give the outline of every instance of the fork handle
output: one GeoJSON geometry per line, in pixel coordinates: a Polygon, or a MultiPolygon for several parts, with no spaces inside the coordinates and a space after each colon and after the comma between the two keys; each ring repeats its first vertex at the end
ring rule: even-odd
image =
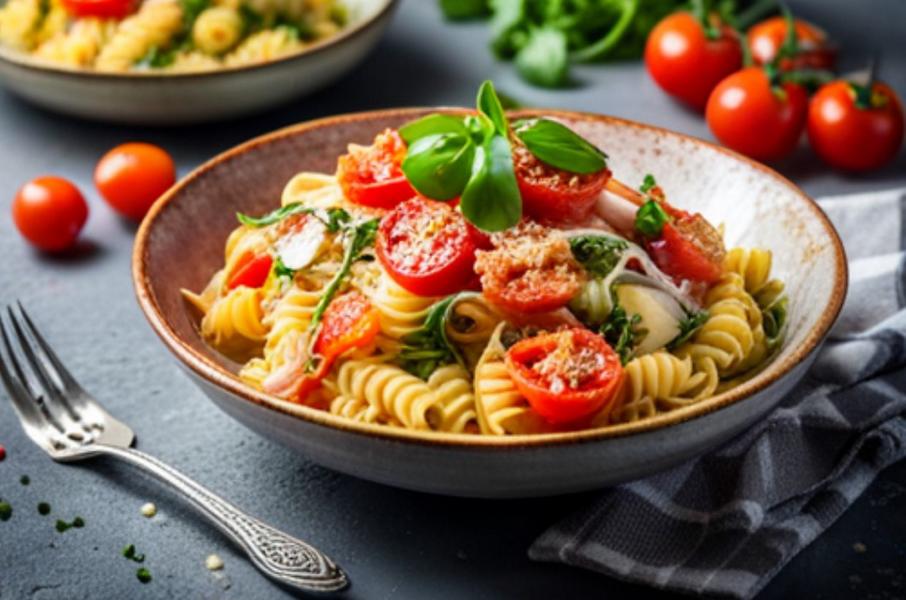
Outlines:
{"type": "Polygon", "coordinates": [[[178,491],[215,525],[245,551],[255,566],[270,578],[296,589],[312,592],[328,592],[339,591],[348,585],[347,575],[328,557],[310,545],[270,526],[248,515],[233,505],[178,471],[149,455],[133,449],[116,447],[103,444],[95,444],[92,448],[102,454],[114,456],[139,467],[178,491]]]}

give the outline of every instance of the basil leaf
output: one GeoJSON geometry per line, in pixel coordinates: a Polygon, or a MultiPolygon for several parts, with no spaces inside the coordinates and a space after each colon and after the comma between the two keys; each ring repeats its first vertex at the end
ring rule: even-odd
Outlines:
{"type": "Polygon", "coordinates": [[[476,149],[474,159],[471,178],[461,196],[460,208],[464,216],[481,230],[488,231],[501,231],[518,224],[522,214],[522,202],[514,172],[509,142],[501,135],[494,135],[484,144],[476,149]]]}
{"type": "Polygon", "coordinates": [[[710,315],[705,309],[700,311],[688,313],[683,319],[679,321],[679,325],[680,333],[672,341],[667,344],[667,348],[671,350],[680,346],[690,339],[707,321],[710,315]]]}
{"type": "Polygon", "coordinates": [[[240,213],[236,214],[238,221],[244,225],[255,228],[262,227],[276,223],[289,216],[297,214],[306,214],[310,213],[314,210],[301,203],[291,203],[264,215],[260,217],[253,217],[240,213]]]}
{"type": "Polygon", "coordinates": [[[440,6],[446,19],[459,20],[479,18],[488,14],[489,9],[488,0],[440,0],[440,6]]]}
{"type": "Polygon", "coordinates": [[[654,200],[649,200],[638,209],[635,220],[635,228],[643,235],[649,237],[654,237],[658,236],[669,219],[666,213],[659,203],[654,200]]]}
{"type": "Polygon", "coordinates": [[[553,167],[574,173],[585,174],[598,172],[606,168],[606,155],[602,151],[567,127],[555,121],[541,118],[516,123],[515,132],[531,153],[543,162],[553,167]]]}
{"type": "Polygon", "coordinates": [[[402,169],[408,180],[417,191],[429,198],[440,200],[450,200],[461,194],[470,178],[475,146],[469,136],[456,133],[441,133],[419,138],[409,146],[408,152],[402,164],[402,169]]]}
{"type": "Polygon", "coordinates": [[[502,106],[499,99],[496,94],[493,84],[490,80],[486,80],[482,84],[479,89],[476,102],[479,112],[488,118],[492,123],[497,134],[504,136],[508,136],[508,123],[502,106]]]}
{"type": "Polygon", "coordinates": [[[519,50],[515,57],[515,63],[519,73],[529,82],[542,87],[563,87],[568,81],[568,71],[569,67],[566,35],[561,31],[553,27],[542,27],[531,30],[526,45],[519,50]]]}
{"type": "Polygon", "coordinates": [[[505,58],[513,55],[519,47],[515,39],[526,17],[526,0],[491,0],[492,9],[494,13],[490,23],[491,33],[491,48],[498,57],[505,58]]]}
{"type": "Polygon", "coordinates": [[[641,321],[641,317],[637,314],[629,316],[622,306],[616,305],[600,329],[600,333],[612,347],[619,356],[623,365],[632,359],[635,348],[647,332],[636,328],[641,321]]]}
{"type": "Polygon", "coordinates": [[[581,263],[586,270],[597,278],[605,278],[616,266],[622,254],[628,247],[628,243],[621,239],[605,236],[580,236],[569,239],[572,253],[577,261],[581,263]]]}
{"type": "Polygon", "coordinates": [[[433,134],[451,133],[469,136],[469,131],[463,123],[462,119],[447,115],[435,113],[403,125],[399,130],[400,135],[406,143],[410,145],[418,139],[433,134]]]}
{"type": "Polygon", "coordinates": [[[653,175],[649,173],[644,176],[643,183],[639,188],[640,192],[644,193],[648,193],[652,189],[657,186],[656,180],[653,175]]]}

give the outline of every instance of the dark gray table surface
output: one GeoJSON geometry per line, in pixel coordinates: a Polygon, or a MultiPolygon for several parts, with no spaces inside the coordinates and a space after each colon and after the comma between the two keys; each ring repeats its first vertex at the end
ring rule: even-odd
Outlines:
{"type": "MultiPolygon", "coordinates": [[[[22,298],[83,384],[135,428],[141,448],[182,469],[256,515],[321,547],[346,568],[354,583],[349,598],[470,598],[631,597],[650,591],[577,569],[529,562],[524,551],[548,524],[589,501],[589,495],[518,501],[481,501],[431,496],[384,487],[327,471],[248,431],[215,409],[179,370],[148,327],[134,300],[129,272],[133,227],[114,217],[93,191],[90,177],[96,160],[108,147],[133,138],[159,143],[173,152],[182,173],[228,147],[274,128],[322,115],[398,105],[471,104],[479,81],[489,77],[524,103],[587,110],[641,120],[707,138],[705,123],[658,92],[637,62],[577,69],[580,86],[567,91],[537,90],[520,83],[509,65],[494,62],[487,51],[484,24],[444,26],[432,0],[407,0],[375,54],[339,85],[259,117],[199,127],[155,130],[79,122],[37,110],[0,92],[0,303],[22,298]],[[19,184],[42,173],[61,174],[79,184],[89,198],[92,212],[81,251],[67,258],[50,259],[26,248],[12,228],[8,207],[19,184]]],[[[4,395],[0,393],[0,439],[9,455],[0,465],[0,496],[14,504],[13,518],[0,524],[0,598],[280,598],[287,593],[264,580],[223,538],[173,496],[125,466],[104,461],[70,467],[55,465],[25,438],[4,395]],[[135,579],[136,566],[119,555],[126,543],[136,543],[155,579],[145,586],[135,579]],[[53,520],[80,515],[87,521],[84,529],[56,533],[53,520]],[[217,576],[204,569],[204,558],[213,551],[223,556],[227,567],[217,576]],[[150,521],[139,515],[139,507],[148,500],[158,503],[159,515],[150,521]],[[52,504],[53,514],[44,518],[35,511],[39,500],[52,504]],[[19,484],[21,474],[29,474],[31,485],[19,484]]],[[[764,590],[762,598],[905,598],[906,462],[887,470],[846,515],[795,560],[764,590]]],[[[857,68],[875,46],[886,52],[882,76],[906,97],[906,53],[902,50],[906,4],[900,0],[835,1],[805,0],[792,3],[798,13],[822,23],[843,45],[846,68],[857,68]]],[[[814,196],[906,185],[906,152],[891,167],[869,176],[843,177],[828,170],[805,150],[777,167],[814,196]]],[[[619,152],[618,139],[606,151],[619,152]]]]}

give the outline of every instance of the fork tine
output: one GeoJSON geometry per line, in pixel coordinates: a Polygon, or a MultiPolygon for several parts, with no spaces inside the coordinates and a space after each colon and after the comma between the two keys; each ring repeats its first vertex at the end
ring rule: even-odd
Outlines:
{"type": "Polygon", "coordinates": [[[62,425],[65,421],[58,409],[60,405],[72,420],[79,421],[80,417],[67,401],[62,387],[54,378],[52,373],[48,370],[46,365],[35,352],[34,345],[25,332],[11,306],[7,306],[7,311],[22,352],[38,379],[43,390],[44,409],[62,425]],[[53,414],[53,408],[57,410],[57,414],[53,414]]]}
{"type": "Polygon", "coordinates": [[[61,382],[65,390],[75,393],[84,391],[60,360],[34,324],[21,302],[18,299],[16,302],[26,328],[38,345],[38,352],[43,359],[52,366],[57,377],[61,382]]]}
{"type": "MultiPolygon", "coordinates": [[[[23,378],[23,373],[14,353],[5,325],[0,318],[0,332],[7,355],[15,373],[9,369],[3,357],[2,351],[0,351],[0,376],[16,411],[29,432],[29,426],[39,428],[51,425],[59,429],[57,425],[51,422],[40,409],[36,401],[30,392],[23,378]]],[[[41,443],[36,438],[35,441],[41,443]]]]}

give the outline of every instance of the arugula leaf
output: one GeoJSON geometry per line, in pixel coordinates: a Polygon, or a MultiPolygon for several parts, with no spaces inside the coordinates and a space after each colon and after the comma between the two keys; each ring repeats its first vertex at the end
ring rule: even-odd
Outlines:
{"type": "Polygon", "coordinates": [[[481,85],[479,89],[476,102],[479,112],[489,119],[493,125],[497,134],[506,137],[509,132],[507,119],[502,106],[494,88],[493,83],[489,80],[485,80],[481,85]]]}
{"type": "Polygon", "coordinates": [[[274,270],[276,276],[281,277],[287,277],[291,279],[294,277],[296,270],[290,268],[285,265],[281,257],[277,256],[275,263],[274,270]]]}
{"type": "Polygon", "coordinates": [[[667,348],[671,350],[680,346],[690,339],[707,321],[710,315],[705,309],[697,312],[689,312],[679,323],[680,333],[671,341],[667,344],[667,348]]]}
{"type": "Polygon", "coordinates": [[[454,294],[443,299],[432,305],[427,314],[423,326],[418,330],[406,336],[402,340],[404,344],[397,358],[402,368],[424,380],[428,379],[439,366],[455,362],[462,364],[463,360],[458,351],[448,338],[446,331],[446,324],[452,307],[460,295],[454,294]]]}
{"type": "Polygon", "coordinates": [[[600,334],[604,336],[606,340],[620,357],[621,363],[625,365],[632,357],[640,336],[644,335],[644,331],[637,329],[637,325],[641,322],[641,317],[637,313],[629,317],[623,307],[616,305],[600,329],[600,334]]]}
{"type": "Polygon", "coordinates": [[[646,194],[652,189],[657,186],[656,180],[653,175],[649,173],[644,176],[643,182],[639,188],[639,191],[646,194]]]}
{"type": "Polygon", "coordinates": [[[177,48],[164,49],[158,46],[152,46],[148,51],[134,66],[138,68],[161,68],[169,66],[174,62],[177,52],[177,48]]]}
{"type": "Polygon", "coordinates": [[[403,125],[398,131],[403,140],[410,145],[420,138],[430,135],[437,134],[458,134],[468,137],[470,136],[470,131],[464,123],[462,119],[448,115],[438,113],[434,113],[403,125]]]}
{"type": "Polygon", "coordinates": [[[561,31],[553,27],[547,26],[530,30],[527,42],[517,53],[515,57],[515,63],[518,71],[523,78],[529,82],[542,87],[562,87],[568,80],[568,73],[569,67],[566,35],[561,31]]]}
{"type": "Polygon", "coordinates": [[[533,155],[545,163],[556,168],[579,174],[596,173],[606,168],[606,154],[569,128],[555,121],[541,118],[516,122],[514,129],[515,133],[533,155]]]}
{"type": "Polygon", "coordinates": [[[324,312],[340,288],[343,281],[349,273],[354,262],[358,259],[365,248],[373,245],[380,219],[375,218],[359,224],[353,229],[351,237],[346,247],[341,265],[325,289],[314,310],[309,327],[309,331],[314,331],[319,325],[324,312]]]}
{"type": "Polygon", "coordinates": [[[402,169],[408,180],[416,190],[427,197],[439,200],[450,200],[460,195],[471,177],[471,170],[475,152],[475,146],[470,137],[457,133],[438,133],[419,138],[409,146],[407,154],[402,164],[402,169]]]}
{"type": "Polygon", "coordinates": [[[341,208],[330,208],[326,210],[328,219],[325,225],[328,232],[332,233],[336,233],[345,225],[351,221],[351,215],[345,210],[341,208]]]}
{"type": "Polygon", "coordinates": [[[289,216],[299,214],[309,214],[314,210],[301,203],[291,203],[272,211],[260,217],[252,217],[242,213],[237,213],[236,215],[239,222],[244,225],[255,228],[259,228],[276,223],[289,216]]]}
{"type": "Polygon", "coordinates": [[[572,253],[588,272],[599,278],[605,278],[616,266],[620,259],[623,252],[628,249],[628,243],[621,239],[605,236],[598,236],[589,235],[574,237],[569,240],[572,253]]]}
{"type": "Polygon", "coordinates": [[[643,235],[649,237],[654,237],[658,236],[669,219],[668,215],[657,201],[653,200],[649,200],[639,208],[636,214],[635,223],[635,228],[643,235]]]}
{"type": "Polygon", "coordinates": [[[461,20],[479,18],[488,14],[489,10],[489,4],[488,0],[440,0],[440,5],[445,17],[452,20],[461,20]]]}
{"type": "Polygon", "coordinates": [[[518,224],[522,214],[522,201],[515,176],[509,143],[503,135],[495,135],[475,150],[471,178],[461,194],[460,208],[464,216],[481,230],[488,231],[501,231],[518,224]]]}
{"type": "Polygon", "coordinates": [[[769,347],[773,347],[781,340],[786,324],[788,316],[788,298],[785,295],[777,300],[763,311],[763,325],[766,338],[769,347]]]}

